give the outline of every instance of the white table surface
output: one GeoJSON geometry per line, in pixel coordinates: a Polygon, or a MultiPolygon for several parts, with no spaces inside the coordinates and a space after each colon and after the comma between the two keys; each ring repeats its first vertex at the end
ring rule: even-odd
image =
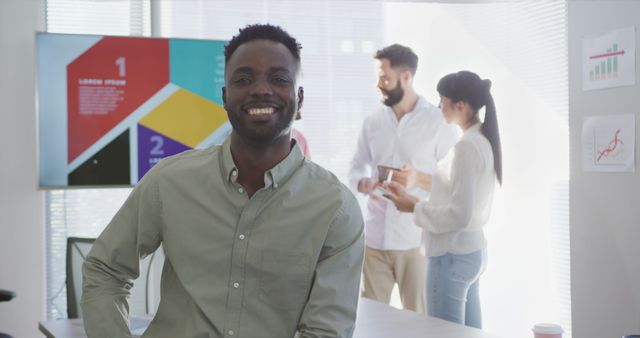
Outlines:
{"type": "MultiPolygon", "coordinates": [[[[85,332],[82,319],[61,319],[59,320],[41,321],[39,324],[39,330],[48,338],[85,338],[87,337],[85,332]]],[[[139,337],[144,331],[151,321],[152,317],[147,317],[131,316],[130,321],[133,337],[139,337]]]]}
{"type": "Polygon", "coordinates": [[[402,310],[397,309],[385,304],[361,297],[359,307],[354,338],[393,338],[397,337],[408,338],[499,338],[477,329],[416,313],[412,311],[402,310]]]}
{"type": "MultiPolygon", "coordinates": [[[[497,337],[476,329],[415,313],[411,311],[399,310],[382,303],[362,298],[360,301],[354,338],[477,338],[497,338],[497,337]]],[[[39,322],[39,330],[48,337],[57,338],[87,338],[83,327],[82,319],[63,319],[39,322]]],[[[132,317],[132,324],[134,328],[149,322],[150,318],[132,317]]]]}

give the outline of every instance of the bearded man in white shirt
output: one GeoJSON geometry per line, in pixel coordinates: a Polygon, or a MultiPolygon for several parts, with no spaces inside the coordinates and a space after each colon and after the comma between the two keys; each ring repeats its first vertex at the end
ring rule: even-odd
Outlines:
{"type": "Polygon", "coordinates": [[[398,212],[394,204],[374,192],[380,185],[378,165],[397,168],[390,177],[416,196],[427,198],[431,187],[431,175],[437,170],[437,162],[442,159],[457,141],[459,132],[454,126],[446,124],[440,110],[414,91],[413,80],[417,70],[418,56],[409,48],[396,43],[376,52],[374,58],[378,61],[379,77],[377,86],[381,93],[383,106],[365,119],[359,138],[356,152],[352,160],[349,175],[350,186],[354,190],[368,195],[366,219],[366,248],[363,272],[364,282],[363,297],[389,303],[393,287],[397,282],[402,303],[405,309],[424,313],[425,259],[420,250],[423,230],[415,225],[411,214],[398,212]]]}

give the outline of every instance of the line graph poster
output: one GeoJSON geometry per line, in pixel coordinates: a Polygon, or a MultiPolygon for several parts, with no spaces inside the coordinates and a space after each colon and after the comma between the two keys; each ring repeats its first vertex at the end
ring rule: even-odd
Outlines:
{"type": "Polygon", "coordinates": [[[615,30],[599,36],[588,36],[583,39],[583,59],[582,63],[583,71],[583,90],[591,90],[622,86],[634,85],[636,73],[635,64],[635,26],[623,29],[615,30]]]}
{"type": "Polygon", "coordinates": [[[583,167],[585,171],[612,172],[635,172],[635,114],[626,114],[624,115],[602,116],[589,117],[584,120],[582,136],[583,150],[583,167]]]}

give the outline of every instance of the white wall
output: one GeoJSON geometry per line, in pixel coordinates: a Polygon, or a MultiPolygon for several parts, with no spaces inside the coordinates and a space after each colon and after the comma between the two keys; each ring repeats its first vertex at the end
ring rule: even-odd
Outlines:
{"type": "MultiPolygon", "coordinates": [[[[582,168],[581,139],[582,118],[593,115],[636,114],[636,135],[640,130],[640,88],[638,84],[640,77],[636,76],[636,85],[588,92],[582,91],[581,62],[581,43],[583,36],[602,33],[615,29],[633,26],[640,29],[640,1],[570,1],[569,6],[569,29],[571,162],[570,206],[571,240],[572,310],[573,336],[580,338],[617,338],[625,334],[640,333],[640,170],[636,159],[636,173],[600,173],[584,172],[582,168]]],[[[640,74],[639,50],[640,44],[640,32],[636,32],[636,68],[640,74]]],[[[636,158],[640,155],[636,141],[636,158]]]]}
{"type": "Polygon", "coordinates": [[[18,294],[13,301],[0,303],[0,332],[11,334],[17,338],[42,336],[38,333],[37,322],[45,318],[45,230],[43,193],[37,191],[36,158],[35,70],[35,32],[38,27],[40,0],[0,0],[0,288],[12,290],[18,294]]]}

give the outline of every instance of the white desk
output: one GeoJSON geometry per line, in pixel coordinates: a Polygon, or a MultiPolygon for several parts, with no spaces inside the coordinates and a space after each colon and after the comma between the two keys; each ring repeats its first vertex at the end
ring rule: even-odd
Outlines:
{"type": "MultiPolygon", "coordinates": [[[[82,319],[63,319],[59,320],[41,321],[39,324],[39,330],[48,338],[87,338],[84,328],[82,319]]],[[[132,316],[130,319],[130,323],[133,335],[133,337],[139,337],[149,324],[152,318],[153,317],[136,317],[132,316]]]]}
{"type": "Polygon", "coordinates": [[[419,314],[413,311],[401,310],[392,307],[382,303],[363,298],[361,298],[359,303],[358,314],[354,338],[389,338],[393,337],[412,338],[498,338],[480,330],[462,325],[457,324],[440,319],[419,314]]]}
{"type": "MultiPolygon", "coordinates": [[[[418,314],[414,312],[396,309],[385,304],[362,298],[360,301],[354,338],[394,338],[398,337],[407,338],[498,338],[479,330],[439,319],[418,314]]],[[[39,330],[49,338],[86,338],[81,319],[69,319],[65,320],[57,320],[39,322],[39,330]]],[[[148,325],[150,318],[132,318],[132,329],[148,325]]]]}
{"type": "Polygon", "coordinates": [[[58,338],[67,337],[71,338],[82,337],[86,337],[84,330],[82,319],[61,319],[59,320],[41,321],[38,326],[39,330],[48,338],[58,338]]]}

